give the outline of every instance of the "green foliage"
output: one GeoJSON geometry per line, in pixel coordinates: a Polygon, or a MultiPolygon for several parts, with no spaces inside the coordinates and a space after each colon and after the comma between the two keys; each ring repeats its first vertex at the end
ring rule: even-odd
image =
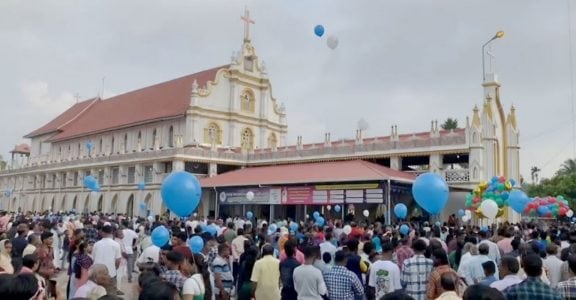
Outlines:
{"type": "Polygon", "coordinates": [[[451,118],[447,118],[441,126],[442,129],[445,130],[457,129],[458,127],[458,120],[456,119],[451,118]]]}
{"type": "Polygon", "coordinates": [[[567,159],[555,176],[549,179],[546,178],[541,180],[537,185],[533,183],[526,186],[526,191],[529,197],[541,197],[550,196],[555,197],[561,195],[569,201],[571,207],[576,207],[576,160],[572,159],[567,159]]]}

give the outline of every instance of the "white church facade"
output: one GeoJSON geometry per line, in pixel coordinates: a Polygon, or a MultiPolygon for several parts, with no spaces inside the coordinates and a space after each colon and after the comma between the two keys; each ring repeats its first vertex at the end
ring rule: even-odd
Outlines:
{"type": "MultiPolygon", "coordinates": [[[[95,211],[133,215],[165,212],[159,191],[162,181],[171,171],[185,170],[201,177],[208,177],[245,167],[363,159],[397,170],[412,173],[431,171],[441,174],[451,186],[462,193],[472,189],[481,181],[500,175],[519,180],[519,132],[513,107],[506,112],[500,97],[500,86],[494,74],[488,74],[483,84],[484,92],[480,107],[475,107],[463,128],[445,131],[438,129],[438,121],[432,121],[429,131],[400,134],[396,125],[392,125],[389,136],[365,138],[359,129],[355,139],[332,141],[328,132],[324,140],[314,144],[303,144],[300,136],[294,145],[287,143],[288,124],[285,106],[272,94],[272,86],[264,64],[257,55],[246,29],[241,50],[233,55],[229,64],[133,91],[107,99],[94,98],[77,103],[42,127],[26,135],[30,142],[30,152],[23,158],[14,158],[9,169],[0,172],[0,187],[4,191],[0,198],[1,209],[12,211],[95,211]],[[96,176],[102,192],[92,193],[83,187],[83,178],[88,175],[96,176]],[[144,183],[145,189],[138,189],[139,183],[144,183]]],[[[215,196],[207,192],[199,209],[201,215],[213,214],[218,204],[215,196]]],[[[455,193],[451,209],[463,207],[461,194],[455,193]]]]}

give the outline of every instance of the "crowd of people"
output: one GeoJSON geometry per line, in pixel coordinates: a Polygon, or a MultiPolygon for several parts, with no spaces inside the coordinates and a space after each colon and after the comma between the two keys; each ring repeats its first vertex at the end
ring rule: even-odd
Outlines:
{"type": "Polygon", "coordinates": [[[14,214],[0,212],[0,299],[95,299],[192,300],[209,299],[222,300],[329,299],[333,300],[366,299],[439,299],[443,300],[462,299],[576,299],[576,229],[569,223],[554,221],[513,224],[503,223],[493,227],[481,227],[452,223],[410,223],[408,233],[400,229],[399,224],[388,225],[359,218],[355,221],[327,220],[323,227],[311,220],[279,220],[270,224],[265,221],[238,217],[222,219],[192,217],[187,220],[167,217],[129,218],[121,215],[87,214],[14,214]],[[171,233],[171,241],[163,245],[154,245],[150,234],[157,226],[165,226],[171,233]],[[200,236],[204,242],[203,248],[194,250],[187,244],[194,236],[200,236]]]}

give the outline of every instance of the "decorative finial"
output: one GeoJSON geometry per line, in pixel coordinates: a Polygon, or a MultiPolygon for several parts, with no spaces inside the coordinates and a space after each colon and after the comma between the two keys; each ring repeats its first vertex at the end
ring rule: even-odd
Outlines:
{"type": "Polygon", "coordinates": [[[192,84],[192,89],[191,91],[193,95],[199,94],[198,93],[198,87],[199,87],[196,79],[195,78],[192,84]]]}
{"type": "Polygon", "coordinates": [[[476,127],[480,127],[481,126],[481,122],[479,114],[479,108],[475,105],[473,110],[472,125],[476,127]]]}
{"type": "Polygon", "coordinates": [[[247,7],[245,7],[245,11],[244,16],[241,16],[241,20],[244,22],[244,41],[245,43],[250,42],[250,24],[255,24],[254,20],[250,19],[250,13],[247,7]]]}

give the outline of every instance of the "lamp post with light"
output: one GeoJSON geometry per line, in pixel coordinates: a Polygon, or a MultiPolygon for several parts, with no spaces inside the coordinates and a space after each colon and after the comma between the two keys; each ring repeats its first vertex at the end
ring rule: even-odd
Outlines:
{"type": "Polygon", "coordinates": [[[482,66],[483,78],[484,82],[486,78],[485,65],[485,50],[486,46],[490,44],[493,41],[500,38],[504,37],[504,31],[498,31],[493,37],[482,45],[482,66]]]}

